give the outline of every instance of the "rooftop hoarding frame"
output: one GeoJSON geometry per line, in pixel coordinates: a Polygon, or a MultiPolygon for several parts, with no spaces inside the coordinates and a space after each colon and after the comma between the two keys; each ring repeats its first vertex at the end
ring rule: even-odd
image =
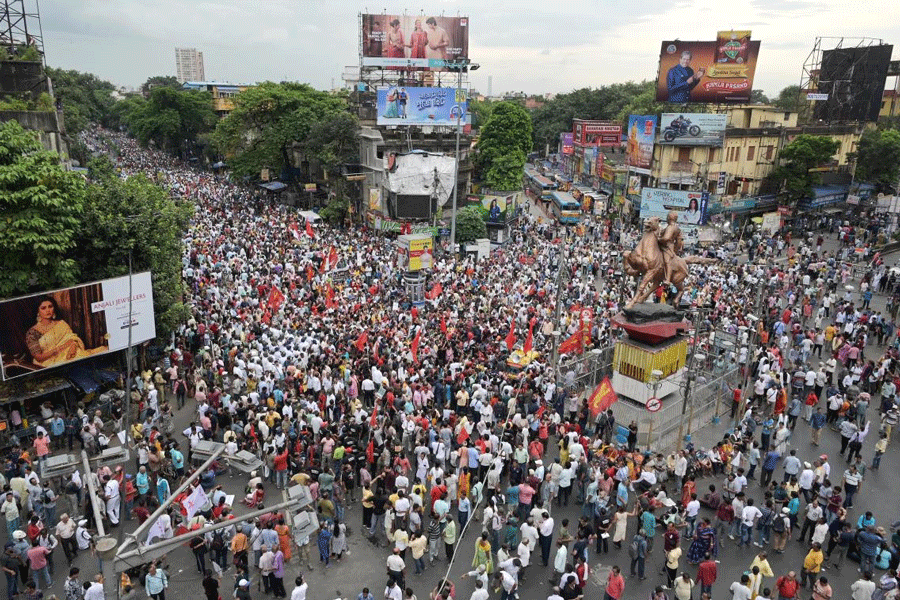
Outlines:
{"type": "Polygon", "coordinates": [[[661,46],[656,98],[658,102],[682,103],[747,103],[750,99],[760,46],[760,41],[750,41],[750,31],[719,31],[717,41],[663,41],[661,46]]]}
{"type": "Polygon", "coordinates": [[[361,67],[439,71],[450,70],[451,62],[468,60],[469,18],[431,15],[361,14],[361,67]]]}
{"type": "Polygon", "coordinates": [[[151,272],[142,272],[131,276],[131,299],[129,303],[129,277],[126,276],[0,301],[0,375],[6,380],[39,372],[88,358],[128,348],[129,338],[129,313],[131,317],[131,344],[137,344],[156,337],[151,272]]]}

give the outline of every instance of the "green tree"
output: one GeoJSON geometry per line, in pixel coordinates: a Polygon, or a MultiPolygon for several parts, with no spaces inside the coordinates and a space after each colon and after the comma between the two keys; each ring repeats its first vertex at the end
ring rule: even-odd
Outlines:
{"type": "Polygon", "coordinates": [[[522,184],[522,171],[528,153],[532,146],[532,121],[527,111],[517,104],[509,102],[499,102],[494,108],[491,116],[482,129],[478,142],[475,163],[479,169],[483,181],[488,188],[495,190],[513,190],[520,189],[522,184]]]}
{"type": "Polygon", "coordinates": [[[153,88],[146,102],[133,102],[124,115],[126,124],[142,145],[147,145],[152,141],[161,149],[171,152],[186,151],[185,143],[191,144],[195,142],[199,134],[211,130],[216,120],[212,105],[212,98],[210,93],[204,91],[188,90],[178,90],[164,86],[153,88]]]}
{"type": "Polygon", "coordinates": [[[213,136],[213,142],[217,150],[225,156],[231,170],[236,175],[258,175],[262,168],[272,168],[278,171],[291,164],[290,153],[296,142],[303,144],[317,125],[346,110],[346,99],[313,89],[306,84],[266,82],[244,91],[235,98],[235,109],[218,123],[213,136]]]}
{"type": "Polygon", "coordinates": [[[750,103],[752,104],[768,104],[771,102],[763,90],[755,89],[751,90],[750,103]]]}
{"type": "Polygon", "coordinates": [[[171,198],[167,191],[153,183],[143,175],[134,176],[124,180],[103,167],[103,161],[99,161],[91,166],[97,179],[87,190],[83,222],[78,232],[74,259],[79,267],[81,280],[88,281],[120,276],[128,274],[128,259],[131,252],[133,273],[150,270],[152,275],[157,336],[164,338],[189,316],[189,311],[183,302],[184,292],[181,276],[182,237],[193,211],[193,206],[186,202],[171,198]]]}
{"type": "Polygon", "coordinates": [[[47,67],[46,73],[52,82],[54,95],[63,105],[67,132],[72,136],[83,130],[91,123],[98,123],[108,127],[116,126],[118,122],[113,108],[117,101],[110,95],[116,89],[111,83],[100,79],[93,74],[47,67]]]}
{"type": "Polygon", "coordinates": [[[311,127],[305,141],[304,146],[307,157],[316,158],[328,171],[335,171],[341,164],[351,162],[358,162],[359,149],[358,130],[358,121],[355,116],[345,111],[336,111],[325,115],[311,127]]]}
{"type": "Polygon", "coordinates": [[[877,130],[865,130],[861,137],[856,155],[856,165],[855,179],[875,185],[878,192],[892,193],[896,187],[900,170],[900,132],[895,129],[877,130]]]}
{"type": "Polygon", "coordinates": [[[168,75],[150,76],[141,86],[140,90],[142,94],[146,95],[153,89],[157,87],[167,87],[178,90],[182,90],[182,85],[175,76],[168,75]]]}
{"type": "Polygon", "coordinates": [[[487,228],[479,207],[474,205],[465,207],[457,211],[456,224],[456,242],[462,244],[487,237],[487,228]]]}
{"type": "Polygon", "coordinates": [[[473,129],[480,129],[489,119],[496,103],[490,100],[479,101],[473,99],[469,99],[468,104],[468,109],[472,116],[472,125],[473,129]]]}
{"type": "Polygon", "coordinates": [[[781,150],[778,157],[780,166],[775,169],[770,177],[778,184],[787,205],[795,206],[800,200],[812,197],[812,187],[820,181],[819,173],[810,170],[829,162],[840,147],[840,143],[829,137],[801,134],[781,150]]]}
{"type": "Polygon", "coordinates": [[[75,173],[65,171],[60,164],[58,153],[45,151],[32,132],[25,131],[15,120],[0,124],[0,239],[0,298],[21,294],[31,291],[73,285],[77,279],[77,263],[71,258],[84,207],[85,187],[83,178],[75,173]]]}
{"type": "Polygon", "coordinates": [[[784,111],[796,112],[800,110],[805,102],[800,100],[800,89],[799,85],[791,85],[782,89],[772,103],[776,107],[784,111]]]}

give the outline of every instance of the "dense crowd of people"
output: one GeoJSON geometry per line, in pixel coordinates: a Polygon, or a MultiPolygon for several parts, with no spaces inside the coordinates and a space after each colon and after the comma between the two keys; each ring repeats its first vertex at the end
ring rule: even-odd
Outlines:
{"type": "MultiPolygon", "coordinates": [[[[879,468],[897,421],[897,276],[875,255],[859,276],[840,254],[878,232],[841,230],[841,250],[823,251],[823,238],[750,237],[748,263],[729,252],[720,263],[694,266],[685,301],[704,308],[705,325],[737,336],[734,350],[709,359],[718,370],[741,369],[751,384],[734,390],[732,411],[737,427],[709,450],[689,448],[666,455],[637,447],[637,424],[618,424],[613,410],[593,413],[564,375],[558,381],[550,361],[557,296],[564,302],[561,327],[567,337],[581,326],[580,306],[594,307],[588,347],[606,348],[620,335],[610,324],[630,288],[621,281],[616,256],[636,242],[640,232],[605,219],[588,222],[578,236],[526,211],[515,226],[511,242],[482,261],[437,256],[427,287],[441,290],[419,307],[409,301],[391,240],[372,230],[308,225],[264,193],[182,165],[119,134],[96,129],[83,135],[90,148],[115,152],[117,168],[125,178],[144,173],[196,207],[181,262],[192,317],[179,328],[164,360],[136,376],[130,430],[136,464],[71,475],[59,491],[40,478],[47,455],[72,443],[108,444],[109,428],[99,416],[50,414],[38,439],[8,466],[4,511],[9,538],[4,565],[10,599],[24,584],[26,598],[52,586],[52,548],[61,544],[68,562],[92,545],[96,509],[108,527],[133,517],[143,524],[193,468],[192,450],[202,439],[225,443],[225,453],[178,500],[203,490],[203,506],[177,502],[154,521],[147,544],[218,522],[228,526],[192,537],[189,544],[207,598],[251,598],[253,580],[261,592],[285,598],[287,568],[300,568],[290,598],[306,600],[309,581],[349,558],[348,527],[351,510],[373,545],[387,549],[385,599],[416,598],[417,575],[453,561],[462,545],[472,553],[473,600],[518,598],[519,585],[531,578],[550,578],[549,600],[582,598],[598,560],[613,565],[603,582],[607,599],[629,598],[626,579],[657,578],[652,600],[708,598],[727,589],[735,600],[848,597],[855,600],[896,597],[900,534],[856,505],[868,473],[879,468]],[[294,526],[291,514],[271,513],[249,522],[238,513],[271,505],[273,492],[294,485],[308,486],[320,527],[312,533],[294,526]],[[232,502],[216,479],[235,473],[228,459],[246,449],[264,464],[247,479],[246,496],[232,502]],[[832,590],[824,570],[858,559],[862,572],[851,590],[832,590]],[[540,354],[520,371],[507,369],[509,330],[519,346],[532,345],[540,354]],[[840,436],[846,469],[813,449],[824,429],[840,436]],[[775,575],[766,557],[788,549],[804,556],[796,571],[775,575]],[[739,582],[717,582],[719,559],[750,563],[739,582]],[[869,307],[874,292],[889,295],[885,313],[869,307]],[[175,414],[192,414],[189,428],[176,432],[175,414]],[[56,514],[57,495],[64,495],[73,515],[56,514]],[[87,476],[101,492],[96,504],[84,488],[87,476]],[[809,443],[795,435],[798,422],[809,428],[809,443]]],[[[162,562],[136,574],[148,595],[163,600],[170,580],[162,562]]],[[[83,582],[76,567],[65,581],[66,600],[95,599],[101,580],[83,582]]],[[[455,598],[461,581],[444,579],[441,567],[424,593],[434,600],[455,598]]],[[[385,580],[375,575],[359,600],[374,600],[385,580]]]]}

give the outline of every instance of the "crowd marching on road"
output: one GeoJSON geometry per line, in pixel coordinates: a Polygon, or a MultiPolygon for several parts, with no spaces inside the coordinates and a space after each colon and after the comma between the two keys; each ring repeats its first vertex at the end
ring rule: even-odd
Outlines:
{"type": "MultiPolygon", "coordinates": [[[[185,166],[118,133],[95,129],[83,135],[92,150],[115,150],[117,168],[126,178],[143,172],[196,206],[181,261],[191,313],[161,362],[138,374],[132,395],[137,412],[127,415],[136,463],[71,475],[59,490],[41,477],[48,455],[79,443],[92,450],[109,443],[110,424],[91,414],[48,414],[33,447],[18,448],[6,463],[3,506],[8,537],[3,565],[9,597],[39,598],[53,588],[54,547],[61,546],[69,565],[93,546],[94,510],[84,480],[91,477],[102,495],[97,507],[110,527],[145,521],[192,469],[192,449],[203,439],[225,443],[225,455],[152,524],[150,538],[166,539],[213,522],[234,522],[227,528],[193,538],[186,549],[208,600],[266,594],[298,600],[327,594],[325,582],[346,562],[363,563],[383,547],[358,600],[471,597],[578,599],[586,593],[616,600],[649,594],[650,599],[819,600],[896,598],[900,532],[867,490],[890,451],[898,410],[897,277],[877,254],[857,275],[840,258],[877,231],[839,231],[801,240],[753,237],[747,257],[730,251],[716,264],[694,265],[685,299],[703,307],[709,326],[737,335],[737,349],[719,360],[748,373],[748,389],[734,389],[732,415],[737,426],[707,450],[692,447],[669,453],[637,446],[637,423],[617,423],[613,409],[592,415],[583,397],[557,378],[549,360],[557,296],[562,299],[564,336],[579,331],[579,306],[594,306],[589,347],[606,348],[620,335],[611,325],[625,291],[615,278],[615,257],[638,240],[638,229],[617,230],[610,219],[590,221],[577,236],[550,222],[535,205],[518,220],[512,241],[482,261],[436,257],[425,306],[411,306],[394,262],[391,242],[370,229],[312,226],[259,192],[185,166]],[[293,528],[293,515],[277,511],[248,522],[240,514],[270,505],[291,485],[308,486],[320,527],[310,535],[293,528]],[[232,501],[229,459],[245,449],[264,462],[232,501]],[[521,372],[507,369],[510,336],[541,353],[521,372]],[[848,586],[827,575],[857,569],[859,573],[848,586]],[[771,564],[785,552],[795,566],[778,573],[771,564]],[[732,582],[720,577],[733,564],[744,573],[732,582]],[[818,447],[840,440],[840,457],[818,447]],[[201,488],[205,505],[185,502],[201,488]],[[570,272],[558,295],[558,269],[570,272]],[[351,555],[351,540],[369,539],[351,555]],[[57,501],[71,508],[57,517],[57,501]]],[[[100,599],[103,583],[80,562],[63,573],[66,600],[100,599]]],[[[173,575],[165,560],[123,578],[126,590],[138,583],[155,599],[164,600],[173,575]]]]}

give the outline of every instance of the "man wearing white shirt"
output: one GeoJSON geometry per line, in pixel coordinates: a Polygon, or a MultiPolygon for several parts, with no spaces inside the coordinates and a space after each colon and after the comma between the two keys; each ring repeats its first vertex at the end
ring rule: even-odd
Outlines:
{"type": "Polygon", "coordinates": [[[538,527],[539,539],[541,549],[542,563],[544,567],[548,566],[549,562],[552,538],[555,524],[554,520],[547,512],[543,512],[542,515],[543,520],[538,527]]]}

